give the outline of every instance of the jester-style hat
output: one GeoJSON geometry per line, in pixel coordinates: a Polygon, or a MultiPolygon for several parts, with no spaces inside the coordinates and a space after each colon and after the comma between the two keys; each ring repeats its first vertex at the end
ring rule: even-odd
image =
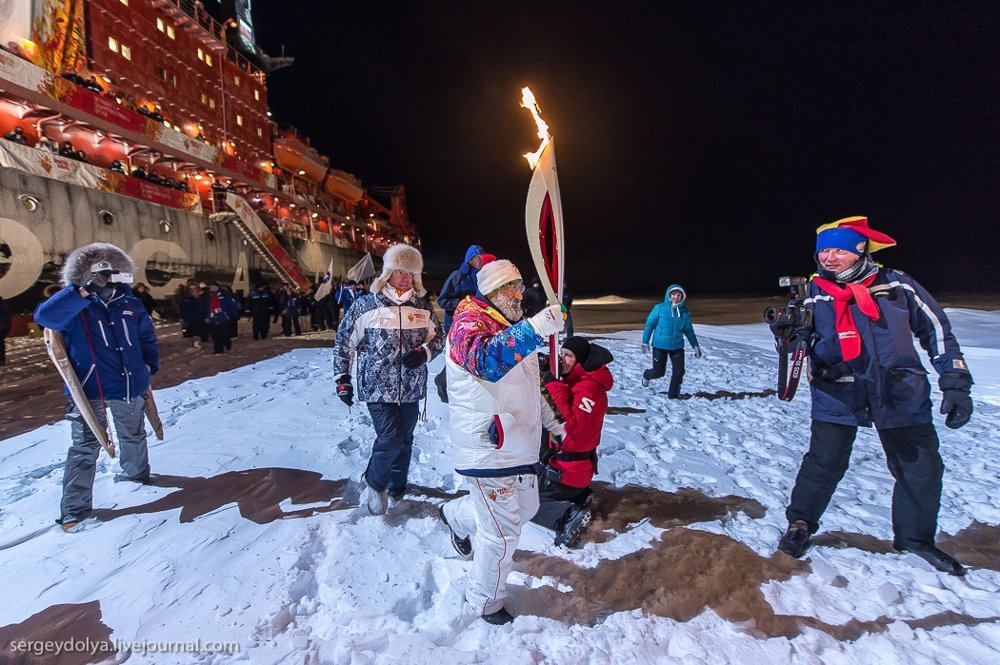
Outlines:
{"type": "Polygon", "coordinates": [[[855,216],[844,218],[817,228],[817,238],[816,249],[817,253],[823,249],[834,248],[847,250],[859,255],[894,246],[897,242],[889,236],[885,234],[870,228],[866,217],[855,216]]]}

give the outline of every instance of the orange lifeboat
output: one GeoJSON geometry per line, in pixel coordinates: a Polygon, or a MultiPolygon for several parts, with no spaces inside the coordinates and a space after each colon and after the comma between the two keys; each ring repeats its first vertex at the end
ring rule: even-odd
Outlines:
{"type": "Polygon", "coordinates": [[[364,196],[364,191],[359,180],[354,175],[337,170],[329,170],[325,184],[325,188],[330,194],[343,200],[353,207],[364,196]]]}
{"type": "Polygon", "coordinates": [[[318,185],[322,183],[329,167],[327,158],[321,155],[314,149],[293,133],[279,130],[279,134],[272,144],[274,156],[278,164],[285,172],[289,173],[318,185]]]}

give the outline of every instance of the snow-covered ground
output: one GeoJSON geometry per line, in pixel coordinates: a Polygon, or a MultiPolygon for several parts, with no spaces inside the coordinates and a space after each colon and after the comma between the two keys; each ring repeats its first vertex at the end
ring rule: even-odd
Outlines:
{"type": "MultiPolygon", "coordinates": [[[[510,626],[493,627],[471,615],[462,604],[469,563],[455,555],[435,507],[462,488],[448,455],[447,408],[432,396],[416,433],[409,497],[383,517],[360,516],[354,506],[374,432],[364,406],[349,410],[334,397],[329,349],[298,350],[268,361],[157,392],[167,439],[150,443],[153,471],[164,476],[157,488],[112,482],[118,465],[102,454],[95,485],[96,518],[69,535],[54,526],[69,427],[60,422],[0,443],[0,661],[25,655],[11,652],[16,640],[111,640],[117,648],[132,643],[131,663],[576,663],[932,663],[1000,663],[1000,312],[948,310],[976,381],[973,422],[957,432],[938,425],[947,469],[940,521],[942,546],[972,568],[961,580],[937,572],[915,556],[889,552],[891,479],[874,431],[860,432],[849,473],[840,486],[805,563],[774,554],[788,494],[808,439],[808,390],[788,405],[763,394],[774,386],[775,356],[766,326],[696,326],[706,357],[688,360],[687,400],[667,401],[665,379],[643,390],[638,331],[600,338],[616,356],[611,406],[603,437],[595,521],[578,550],[554,547],[549,533],[533,525],[526,528],[517,557],[509,609],[518,617],[510,626]]],[[[75,653],[62,662],[99,662],[108,653],[92,658],[75,653]]]]}

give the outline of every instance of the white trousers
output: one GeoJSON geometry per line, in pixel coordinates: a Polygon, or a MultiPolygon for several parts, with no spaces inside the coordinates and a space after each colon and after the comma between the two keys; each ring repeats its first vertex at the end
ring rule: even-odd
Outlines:
{"type": "Polygon", "coordinates": [[[538,478],[532,474],[495,478],[467,478],[471,493],[449,502],[444,506],[445,516],[451,528],[460,538],[471,537],[474,558],[465,594],[467,602],[483,615],[494,613],[502,607],[507,596],[506,582],[521,532],[521,526],[534,516],[539,507],[538,478]]]}

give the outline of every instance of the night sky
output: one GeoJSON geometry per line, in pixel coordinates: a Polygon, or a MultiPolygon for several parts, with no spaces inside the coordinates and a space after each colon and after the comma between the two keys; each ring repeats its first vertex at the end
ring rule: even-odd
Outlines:
{"type": "Polygon", "coordinates": [[[1000,267],[1000,10],[992,3],[924,3],[919,10],[874,9],[867,3],[776,3],[766,12],[756,3],[668,2],[357,2],[254,0],[256,39],[268,54],[295,56],[295,64],[269,77],[269,101],[275,120],[296,124],[335,167],[356,174],[365,185],[406,185],[409,211],[422,236],[429,283],[443,280],[473,242],[518,264],[526,278],[533,274],[525,238],[523,209],[531,170],[522,156],[539,145],[531,115],[519,106],[521,86],[531,86],[555,139],[567,239],[567,282],[575,295],[658,294],[675,281],[692,293],[776,293],[778,276],[812,272],[815,226],[851,215],[867,215],[872,226],[895,237],[900,245],[874,256],[911,274],[934,292],[997,292],[1000,267]]]}

